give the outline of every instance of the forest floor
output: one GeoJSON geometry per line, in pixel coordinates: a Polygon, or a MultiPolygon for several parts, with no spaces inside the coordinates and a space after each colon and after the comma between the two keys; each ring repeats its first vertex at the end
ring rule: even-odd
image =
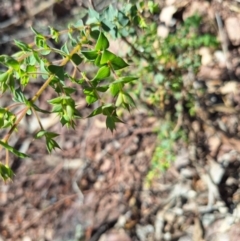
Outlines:
{"type": "MultiPolygon", "coordinates": [[[[167,240],[176,241],[233,241],[240,240],[240,127],[239,123],[240,99],[240,1],[210,1],[170,0],[160,2],[161,7],[172,6],[183,16],[189,16],[197,11],[210,22],[215,21],[215,15],[219,15],[224,24],[219,33],[221,47],[218,51],[218,61],[214,60],[213,54],[203,53],[203,60],[197,77],[206,84],[206,109],[199,109],[197,118],[189,124],[189,144],[176,149],[176,157],[169,169],[154,179],[150,186],[145,182],[156,143],[157,136],[155,130],[160,127],[158,118],[150,115],[148,109],[141,106],[123,116],[125,124],[120,124],[114,133],[107,131],[102,117],[81,120],[74,131],[61,127],[53,115],[41,118],[45,128],[61,133],[58,142],[62,149],[49,155],[42,140],[33,140],[33,134],[38,128],[37,122],[30,117],[25,119],[14,141],[14,145],[23,152],[27,152],[31,158],[23,159],[13,159],[11,166],[16,175],[13,182],[0,183],[0,240],[7,241],[52,241],[88,240],[93,241],[167,240]]],[[[13,38],[32,42],[32,36],[28,26],[32,25],[44,30],[51,24],[64,24],[76,18],[78,13],[86,10],[81,7],[82,1],[70,0],[57,4],[52,1],[11,0],[7,1],[0,0],[0,54],[9,54],[16,50],[12,42],[13,38]]],[[[84,102],[83,95],[79,93],[79,107],[88,114],[89,108],[84,102]]],[[[45,96],[38,101],[44,107],[44,99],[52,98],[53,94],[50,88],[45,96]]],[[[33,93],[40,87],[37,81],[28,93],[33,93]]],[[[8,101],[0,97],[1,106],[8,101]]],[[[96,1],[91,1],[97,5],[96,1]]]]}

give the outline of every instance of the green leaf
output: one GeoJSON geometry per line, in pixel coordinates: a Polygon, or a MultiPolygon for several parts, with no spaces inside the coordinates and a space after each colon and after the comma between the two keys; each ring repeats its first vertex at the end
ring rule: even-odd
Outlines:
{"type": "Polygon", "coordinates": [[[35,51],[33,51],[33,57],[35,58],[36,62],[40,63],[41,62],[41,58],[40,58],[38,53],[35,51]]]}
{"type": "Polygon", "coordinates": [[[109,46],[109,42],[105,35],[101,32],[99,35],[95,48],[95,50],[106,50],[109,46]]]}
{"type": "Polygon", "coordinates": [[[74,24],[73,22],[73,27],[78,28],[85,26],[84,25],[83,20],[82,19],[78,19],[74,24]]]}
{"type": "Polygon", "coordinates": [[[127,67],[128,65],[123,59],[117,56],[111,52],[107,50],[105,50],[104,52],[103,50],[102,57],[100,63],[102,65],[108,63],[109,65],[109,62],[112,66],[114,70],[117,70],[127,67]]]}
{"type": "Polygon", "coordinates": [[[34,31],[35,35],[41,35],[35,28],[31,27],[30,28],[32,31],[33,33],[34,31]]]}
{"type": "Polygon", "coordinates": [[[115,106],[112,104],[107,104],[103,106],[102,107],[102,114],[108,116],[112,116],[116,111],[116,106],[115,106]]]}
{"type": "Polygon", "coordinates": [[[138,79],[138,77],[134,76],[124,76],[126,77],[122,77],[113,82],[112,84],[121,83],[126,84],[124,83],[128,83],[134,81],[138,79]]]}
{"type": "Polygon", "coordinates": [[[107,116],[106,120],[106,124],[107,128],[111,130],[112,133],[116,128],[116,123],[119,122],[124,123],[116,116],[107,116]]]}
{"type": "Polygon", "coordinates": [[[46,40],[44,36],[40,34],[38,35],[36,35],[35,38],[35,42],[36,46],[39,46],[37,47],[42,48],[49,51],[49,48],[46,42],[46,40]]]}
{"type": "Polygon", "coordinates": [[[39,139],[40,138],[45,137],[46,139],[46,144],[48,152],[50,153],[53,149],[57,148],[61,149],[55,140],[52,139],[56,137],[60,135],[59,134],[52,132],[44,131],[46,130],[42,130],[38,132],[35,136],[35,138],[39,139]]]}
{"type": "Polygon", "coordinates": [[[48,103],[55,105],[56,104],[62,104],[63,100],[63,97],[61,96],[59,97],[57,97],[50,100],[48,100],[48,103]]]}
{"type": "Polygon", "coordinates": [[[123,95],[123,97],[124,103],[128,104],[133,107],[135,106],[135,102],[134,101],[130,95],[128,93],[124,92],[123,95]]]}
{"type": "Polygon", "coordinates": [[[15,40],[14,41],[15,45],[21,49],[21,50],[26,51],[32,51],[32,49],[28,46],[29,45],[21,41],[15,40]]]}
{"type": "Polygon", "coordinates": [[[68,55],[69,53],[68,46],[67,45],[67,41],[61,48],[62,51],[68,55]]]}
{"type": "Polygon", "coordinates": [[[49,65],[48,67],[49,71],[57,76],[60,80],[64,80],[64,68],[63,66],[49,65]]]}
{"type": "Polygon", "coordinates": [[[12,179],[14,174],[12,170],[8,165],[3,165],[5,164],[0,163],[0,177],[5,181],[10,180],[8,179],[12,179]]]}
{"type": "Polygon", "coordinates": [[[1,129],[4,125],[4,118],[6,111],[5,109],[1,108],[0,109],[0,127],[1,129]]]}
{"type": "Polygon", "coordinates": [[[45,137],[46,131],[44,130],[42,130],[38,132],[35,136],[36,139],[42,138],[44,135],[45,137]]]}
{"type": "Polygon", "coordinates": [[[117,98],[116,103],[115,103],[117,107],[122,105],[124,102],[123,95],[124,94],[120,92],[117,98]]]}
{"type": "Polygon", "coordinates": [[[85,88],[83,91],[86,96],[86,102],[89,104],[91,104],[97,101],[98,100],[98,96],[96,94],[94,89],[92,88],[85,88]]]}
{"type": "Polygon", "coordinates": [[[100,16],[98,12],[91,8],[90,7],[88,13],[89,17],[93,18],[92,17],[99,19],[100,16]]]}
{"type": "Polygon", "coordinates": [[[109,77],[111,72],[110,69],[110,67],[106,66],[102,66],[104,67],[101,67],[98,71],[96,75],[92,80],[92,82],[93,82],[97,83],[105,78],[109,77]]]}
{"type": "Polygon", "coordinates": [[[50,132],[43,130],[39,131],[35,136],[35,138],[37,138],[38,139],[43,137],[44,136],[47,138],[54,138],[58,136],[59,136],[59,134],[52,132],[50,132]]]}
{"type": "Polygon", "coordinates": [[[89,104],[91,104],[97,101],[98,99],[98,98],[95,94],[95,93],[90,94],[92,95],[86,95],[86,102],[89,104]]]}
{"type": "Polygon", "coordinates": [[[11,146],[6,143],[2,141],[0,141],[0,145],[1,145],[6,149],[18,157],[23,158],[30,157],[24,153],[18,151],[11,146]]]}
{"type": "Polygon", "coordinates": [[[96,90],[100,92],[106,92],[109,88],[109,86],[107,85],[103,86],[100,86],[96,87],[96,90]]]}
{"type": "Polygon", "coordinates": [[[0,82],[7,82],[7,81],[9,78],[10,73],[7,71],[8,72],[1,73],[0,76],[0,82]]]}
{"type": "Polygon", "coordinates": [[[84,56],[86,59],[91,60],[95,60],[96,59],[98,55],[98,51],[94,51],[96,50],[92,51],[81,51],[81,52],[84,56]]]}
{"type": "Polygon", "coordinates": [[[123,59],[119,57],[115,57],[111,62],[112,66],[114,70],[118,70],[126,67],[129,66],[123,59]]]}
{"type": "Polygon", "coordinates": [[[29,82],[30,78],[28,77],[30,76],[25,73],[26,74],[22,75],[20,79],[21,81],[20,80],[21,85],[26,86],[29,82]]]}
{"type": "Polygon", "coordinates": [[[41,75],[43,79],[47,79],[49,75],[49,73],[46,68],[46,63],[42,60],[41,59],[40,66],[40,70],[42,74],[41,75]]]}
{"type": "Polygon", "coordinates": [[[71,58],[73,62],[77,65],[79,65],[83,60],[78,54],[74,53],[71,58]]]}
{"type": "Polygon", "coordinates": [[[59,32],[54,28],[50,26],[49,25],[50,33],[50,34],[52,38],[53,39],[57,42],[58,42],[59,34],[59,32]]]}
{"type": "Polygon", "coordinates": [[[154,1],[148,1],[148,6],[150,13],[155,14],[159,13],[160,11],[158,4],[153,2],[154,1]]]}
{"type": "Polygon", "coordinates": [[[60,147],[55,140],[51,139],[46,139],[46,146],[49,153],[51,153],[53,149],[54,151],[56,148],[61,149],[60,147]]]}
{"type": "Polygon", "coordinates": [[[111,4],[107,7],[109,8],[107,8],[103,11],[103,15],[104,19],[108,19],[110,21],[114,21],[116,18],[118,14],[118,9],[112,6],[112,4],[111,4]]]}
{"type": "Polygon", "coordinates": [[[12,127],[14,124],[16,120],[16,116],[14,114],[7,110],[3,108],[0,108],[0,128],[5,128],[12,127]]]}
{"type": "Polygon", "coordinates": [[[62,115],[63,109],[61,104],[54,104],[53,109],[52,107],[52,112],[55,113],[61,113],[62,115]]]}
{"type": "Polygon", "coordinates": [[[118,21],[123,27],[127,26],[128,22],[129,24],[129,19],[128,18],[123,12],[119,11],[118,14],[118,21]]]}
{"type": "Polygon", "coordinates": [[[73,36],[70,32],[68,32],[68,36],[70,40],[71,41],[69,41],[72,47],[75,47],[78,43],[77,38],[73,36]]]}
{"type": "Polygon", "coordinates": [[[102,55],[101,51],[99,54],[98,52],[98,55],[94,62],[95,65],[99,67],[103,66],[100,64],[100,63],[102,55]]]}
{"type": "Polygon", "coordinates": [[[32,78],[37,78],[37,73],[36,75],[37,69],[36,65],[27,65],[26,71],[28,75],[29,74],[32,78]]]}
{"type": "Polygon", "coordinates": [[[76,88],[73,88],[64,86],[63,88],[66,95],[70,95],[75,92],[76,92],[76,88]]]}
{"type": "Polygon", "coordinates": [[[116,25],[112,23],[112,22],[107,19],[105,19],[101,21],[101,25],[102,29],[106,32],[108,32],[116,30],[116,25]]]}
{"type": "Polygon", "coordinates": [[[87,115],[87,118],[92,117],[98,115],[102,113],[102,106],[99,107],[93,111],[92,112],[88,117],[87,115]]]}
{"type": "Polygon", "coordinates": [[[89,17],[86,23],[87,25],[94,24],[98,23],[99,21],[99,17],[100,17],[99,13],[94,10],[95,9],[90,8],[88,11],[88,15],[89,17]]]}
{"type": "Polygon", "coordinates": [[[112,130],[111,131],[112,133],[114,129],[115,131],[116,127],[116,126],[114,118],[110,116],[107,116],[106,121],[107,130],[108,129],[112,130]]]}
{"type": "Polygon", "coordinates": [[[4,64],[5,65],[14,69],[14,70],[18,70],[20,66],[19,62],[13,58],[9,56],[5,55],[1,55],[0,58],[0,63],[4,64]]]}
{"type": "Polygon", "coordinates": [[[113,96],[116,96],[122,89],[123,85],[121,83],[117,83],[115,84],[111,84],[109,88],[110,91],[113,96]]]}
{"type": "Polygon", "coordinates": [[[99,30],[91,30],[90,35],[93,39],[97,40],[99,38],[100,32],[99,30]]]}
{"type": "Polygon", "coordinates": [[[32,109],[33,107],[36,111],[47,114],[51,114],[51,112],[49,111],[44,110],[38,107],[37,105],[33,104],[32,105],[32,109]]]}
{"type": "Polygon", "coordinates": [[[8,71],[6,72],[4,73],[7,73],[8,72],[8,77],[6,79],[6,75],[5,76],[3,72],[3,76],[2,74],[0,74],[1,78],[0,79],[0,89],[3,94],[6,90],[11,90],[9,91],[14,92],[15,88],[16,79],[14,77],[13,79],[13,75],[12,72],[9,72],[8,71]]]}
{"type": "Polygon", "coordinates": [[[23,103],[27,104],[28,102],[28,101],[25,96],[21,89],[19,88],[15,90],[13,94],[13,100],[16,102],[23,103]]]}
{"type": "Polygon", "coordinates": [[[105,50],[104,52],[103,50],[102,57],[100,63],[102,65],[106,64],[108,63],[116,57],[117,57],[116,55],[111,52],[107,50],[105,50]]]}

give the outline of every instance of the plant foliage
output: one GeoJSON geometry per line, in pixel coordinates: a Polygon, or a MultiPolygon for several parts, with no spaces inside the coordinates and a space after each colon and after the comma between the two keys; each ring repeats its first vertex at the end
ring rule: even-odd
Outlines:
{"type": "MultiPolygon", "coordinates": [[[[3,55],[0,56],[1,71],[0,74],[0,90],[1,94],[11,94],[14,103],[8,106],[0,108],[0,128],[4,130],[6,134],[0,142],[0,148],[6,150],[6,160],[1,162],[0,171],[0,175],[5,181],[12,178],[13,173],[9,165],[9,151],[18,157],[23,158],[28,155],[20,152],[9,144],[9,140],[13,132],[17,131],[19,124],[26,115],[35,115],[39,123],[39,131],[34,138],[45,138],[47,150],[50,152],[55,149],[60,147],[55,139],[59,134],[47,131],[41,123],[38,112],[49,114],[53,112],[57,114],[62,125],[74,128],[78,119],[84,118],[77,109],[73,94],[77,90],[67,85],[69,80],[76,84],[84,92],[86,102],[89,106],[97,101],[97,108],[87,117],[91,117],[102,114],[106,117],[106,127],[112,131],[116,128],[116,123],[123,122],[116,112],[120,108],[124,108],[129,111],[135,105],[132,96],[124,89],[125,85],[135,81],[137,77],[132,75],[128,76],[123,75],[123,69],[130,65],[125,60],[118,56],[109,49],[109,35],[113,38],[133,34],[135,25],[141,28],[145,26],[144,20],[141,15],[140,6],[126,4],[121,11],[114,8],[111,5],[100,14],[93,9],[89,9],[87,22],[85,23],[81,20],[68,26],[68,29],[60,31],[49,26],[50,31],[49,35],[44,35],[37,30],[32,28],[34,35],[34,42],[30,44],[21,41],[15,40],[15,44],[20,50],[11,56],[3,55]],[[52,107],[52,111],[40,109],[37,103],[38,99],[50,85],[55,90],[56,97],[47,101],[52,107]],[[29,85],[31,85],[33,80],[41,77],[43,84],[30,98],[26,96],[25,88],[29,85]],[[86,76],[90,76],[82,70],[81,63],[92,65],[97,69],[95,74],[92,79],[86,76]],[[61,44],[59,41],[61,35],[67,35],[66,42],[62,44],[59,48],[55,48],[52,43],[61,44]],[[112,102],[106,102],[104,95],[112,95],[112,102]],[[66,67],[70,63],[73,67],[73,72],[69,73],[66,67]],[[51,60],[53,54],[60,57],[58,61],[51,60]],[[21,111],[16,112],[14,106],[21,106],[21,111]]],[[[154,11],[154,6],[149,7],[154,11]]]]}
{"type": "Polygon", "coordinates": [[[152,1],[141,1],[135,4],[125,3],[119,10],[110,5],[100,13],[90,8],[86,22],[79,20],[69,25],[67,29],[61,31],[49,26],[49,35],[45,35],[33,28],[34,42],[30,44],[15,40],[15,44],[20,50],[11,56],[5,55],[0,55],[0,91],[2,95],[11,94],[13,101],[9,106],[0,106],[0,128],[5,134],[0,141],[0,148],[6,151],[6,160],[0,162],[0,175],[4,181],[12,178],[14,174],[9,166],[9,152],[20,158],[27,157],[27,154],[20,152],[8,143],[13,133],[18,130],[19,124],[26,115],[33,115],[37,118],[39,125],[39,131],[35,134],[35,138],[45,138],[48,153],[60,147],[55,138],[59,135],[44,129],[39,117],[39,113],[56,113],[59,118],[59,122],[64,126],[75,128],[77,121],[85,117],[78,110],[73,96],[77,89],[81,89],[88,105],[95,103],[94,109],[86,118],[93,117],[100,114],[106,117],[106,127],[113,132],[116,128],[116,123],[123,122],[118,114],[118,110],[123,108],[129,111],[135,106],[134,98],[142,99],[149,106],[155,106],[163,119],[163,124],[159,130],[159,144],[155,151],[149,176],[155,176],[158,170],[165,169],[174,157],[173,150],[173,143],[184,136],[183,128],[179,122],[183,116],[183,112],[187,110],[190,116],[195,116],[195,101],[196,95],[191,82],[186,82],[183,77],[191,72],[194,76],[202,62],[197,50],[202,46],[216,48],[219,44],[213,35],[200,33],[201,16],[195,15],[187,19],[164,39],[159,38],[157,34],[157,22],[152,20],[158,17],[160,10],[157,4],[152,1]],[[110,51],[110,38],[121,38],[130,46],[130,51],[125,59],[110,51]],[[38,98],[43,95],[48,87],[54,88],[55,98],[46,100],[52,107],[51,111],[42,109],[37,104],[38,98]],[[31,97],[27,96],[25,90],[35,79],[42,79],[42,86],[31,97]],[[83,64],[91,65],[96,70],[94,74],[85,73],[82,68],[83,64]],[[67,64],[72,64],[73,72],[68,72],[67,64]],[[65,42],[61,43],[60,39],[65,34],[65,42]],[[137,90],[133,90],[132,85],[137,84],[137,90]],[[53,55],[58,56],[59,60],[53,60],[53,55]],[[75,87],[69,86],[69,82],[73,82],[75,87]],[[138,76],[131,75],[137,71],[138,76]]]}

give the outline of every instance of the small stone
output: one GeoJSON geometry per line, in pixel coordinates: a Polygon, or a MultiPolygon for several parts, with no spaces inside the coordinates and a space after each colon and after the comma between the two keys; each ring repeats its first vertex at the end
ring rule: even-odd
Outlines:
{"type": "Polygon", "coordinates": [[[209,136],[208,142],[210,151],[210,155],[213,156],[217,153],[219,146],[221,143],[221,141],[219,137],[215,136],[211,136],[210,138],[209,136]]]}
{"type": "Polygon", "coordinates": [[[28,236],[24,236],[22,239],[22,241],[32,241],[32,239],[28,236]]]}
{"type": "Polygon", "coordinates": [[[167,241],[172,239],[172,236],[170,232],[166,232],[163,236],[164,240],[166,240],[167,241]]]}
{"type": "Polygon", "coordinates": [[[227,214],[228,212],[228,208],[226,207],[220,207],[219,210],[219,212],[223,214],[227,214]]]}
{"type": "Polygon", "coordinates": [[[205,227],[210,225],[215,219],[215,214],[208,213],[210,214],[206,213],[208,214],[204,214],[202,218],[202,222],[205,227]]]}
{"type": "Polygon", "coordinates": [[[176,20],[174,21],[173,17],[172,19],[173,14],[177,11],[177,8],[175,6],[171,5],[171,6],[164,7],[161,12],[159,17],[161,22],[165,23],[166,26],[173,26],[176,21],[176,20]]]}
{"type": "Polygon", "coordinates": [[[163,25],[159,25],[157,29],[157,34],[159,37],[164,39],[168,36],[169,32],[169,28],[163,25]]]}
{"type": "Polygon", "coordinates": [[[211,176],[211,177],[215,184],[219,184],[221,182],[222,178],[225,173],[225,168],[223,168],[220,164],[213,160],[209,160],[209,172],[211,176]]]}
{"type": "Polygon", "coordinates": [[[193,190],[189,190],[188,194],[188,198],[191,199],[195,199],[197,196],[197,192],[193,190]]]}
{"type": "Polygon", "coordinates": [[[226,185],[229,186],[238,185],[238,180],[232,177],[228,177],[228,179],[226,181],[226,185]]]}
{"type": "Polygon", "coordinates": [[[164,217],[165,221],[170,222],[168,223],[173,223],[176,218],[176,214],[174,212],[170,211],[169,211],[165,213],[164,217]]]}
{"type": "Polygon", "coordinates": [[[225,65],[226,63],[226,58],[223,52],[224,51],[218,50],[214,52],[214,57],[217,63],[218,62],[220,64],[225,65]]]}
{"type": "Polygon", "coordinates": [[[199,50],[199,54],[201,57],[201,61],[202,65],[210,65],[213,61],[213,57],[211,53],[209,48],[205,47],[201,47],[199,50]]]}
{"type": "Polygon", "coordinates": [[[196,176],[196,172],[194,168],[182,168],[180,172],[181,175],[185,178],[194,178],[192,177],[196,176]]]}
{"type": "Polygon", "coordinates": [[[237,17],[230,17],[226,19],[225,24],[226,29],[228,36],[230,40],[233,45],[238,46],[240,43],[240,19],[237,17]]]}

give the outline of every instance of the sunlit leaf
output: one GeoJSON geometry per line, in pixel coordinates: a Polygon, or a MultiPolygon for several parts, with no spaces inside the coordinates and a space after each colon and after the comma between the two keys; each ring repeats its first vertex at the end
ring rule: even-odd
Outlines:
{"type": "Polygon", "coordinates": [[[6,82],[8,80],[10,73],[8,72],[3,72],[5,73],[1,73],[0,76],[0,82],[6,82]]]}
{"type": "Polygon", "coordinates": [[[23,158],[29,157],[28,156],[28,155],[24,153],[18,151],[11,146],[6,143],[2,141],[0,141],[0,145],[1,145],[6,149],[18,157],[23,158]]]}
{"type": "Polygon", "coordinates": [[[118,70],[126,67],[129,66],[123,59],[119,57],[115,57],[115,58],[111,60],[111,64],[114,70],[118,70]]]}
{"type": "Polygon", "coordinates": [[[89,104],[91,104],[97,101],[98,100],[98,96],[96,94],[94,89],[90,88],[85,88],[83,91],[86,96],[86,102],[89,104]]]}
{"type": "Polygon", "coordinates": [[[111,64],[111,65],[115,71],[116,70],[117,70],[127,67],[128,65],[123,59],[117,56],[111,52],[107,50],[105,50],[104,52],[103,50],[102,57],[100,63],[101,64],[107,64],[105,63],[111,64]]]}
{"type": "Polygon", "coordinates": [[[100,63],[102,65],[108,63],[113,59],[118,56],[116,56],[116,55],[111,52],[107,50],[106,50],[104,51],[103,51],[100,63]]]}
{"type": "Polygon", "coordinates": [[[126,77],[122,77],[113,82],[112,84],[121,83],[126,84],[124,83],[128,83],[134,81],[138,79],[138,77],[134,76],[124,76],[126,77]]]}
{"type": "Polygon", "coordinates": [[[109,42],[105,35],[101,32],[99,35],[95,48],[95,50],[106,50],[109,46],[109,42]]]}
{"type": "Polygon", "coordinates": [[[95,51],[81,51],[81,52],[84,56],[86,59],[91,60],[95,60],[97,57],[98,56],[98,52],[94,50],[95,51]]]}
{"type": "Polygon", "coordinates": [[[63,102],[63,98],[61,97],[58,97],[54,98],[50,100],[47,101],[51,104],[59,104],[63,102]]]}
{"type": "Polygon", "coordinates": [[[14,174],[12,170],[8,165],[3,165],[5,164],[0,163],[0,177],[5,181],[6,181],[13,178],[14,174]]]}
{"type": "Polygon", "coordinates": [[[95,76],[92,80],[92,82],[97,83],[102,80],[103,80],[108,77],[110,76],[111,70],[110,72],[110,67],[106,66],[104,66],[100,68],[95,76]]]}
{"type": "Polygon", "coordinates": [[[111,84],[109,88],[110,91],[113,96],[116,96],[122,89],[123,85],[121,83],[117,83],[115,84],[111,84]]]}
{"type": "Polygon", "coordinates": [[[32,49],[28,46],[29,45],[23,42],[18,40],[14,40],[15,45],[21,49],[21,50],[26,51],[31,51],[32,49]]]}

